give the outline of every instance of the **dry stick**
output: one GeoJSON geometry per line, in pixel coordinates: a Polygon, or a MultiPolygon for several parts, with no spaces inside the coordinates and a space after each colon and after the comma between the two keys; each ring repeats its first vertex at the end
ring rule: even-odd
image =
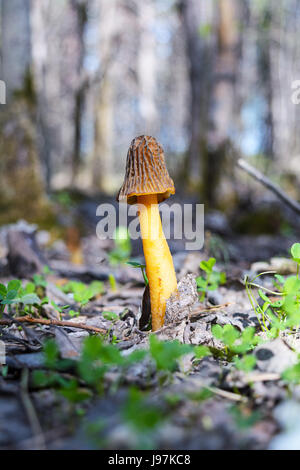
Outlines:
{"type": "Polygon", "coordinates": [[[108,330],[106,330],[92,326],[74,322],[49,319],[40,319],[31,317],[27,315],[23,317],[18,317],[10,319],[0,319],[0,325],[10,325],[15,322],[23,323],[23,322],[39,324],[51,326],[57,326],[77,328],[86,330],[91,331],[95,333],[106,334],[108,330]]]}
{"type": "Polygon", "coordinates": [[[280,199],[293,210],[300,216],[300,204],[293,199],[288,196],[279,186],[274,183],[263,174],[251,165],[242,159],[237,160],[237,165],[247,173],[265,186],[278,196],[279,200],[280,199]]]}
{"type": "Polygon", "coordinates": [[[33,433],[34,439],[34,447],[39,450],[46,450],[46,445],[45,440],[40,423],[37,416],[34,406],[32,402],[29,394],[28,387],[29,374],[28,369],[23,369],[22,373],[21,382],[21,398],[24,407],[26,411],[31,428],[33,433]]]}
{"type": "Polygon", "coordinates": [[[191,318],[200,314],[202,314],[210,312],[224,308],[226,308],[234,304],[235,303],[229,302],[226,303],[214,306],[210,306],[205,308],[199,307],[197,309],[193,310],[190,316],[191,318]]]}

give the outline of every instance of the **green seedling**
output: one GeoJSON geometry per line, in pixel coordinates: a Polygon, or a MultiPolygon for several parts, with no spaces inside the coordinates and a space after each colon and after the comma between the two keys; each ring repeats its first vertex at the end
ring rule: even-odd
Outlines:
{"type": "Polygon", "coordinates": [[[224,344],[225,348],[225,353],[230,361],[234,356],[239,355],[243,355],[254,349],[262,340],[259,336],[255,335],[255,329],[252,327],[247,327],[241,332],[236,328],[230,324],[224,325],[226,326],[214,325],[212,327],[212,333],[215,338],[219,340],[224,344]]]}
{"type": "Polygon", "coordinates": [[[80,314],[80,312],[75,311],[71,309],[71,310],[68,311],[68,315],[72,318],[78,317],[80,314]]]}
{"type": "MultiPolygon", "coordinates": [[[[124,371],[133,364],[144,359],[147,353],[145,350],[137,350],[124,357],[115,345],[105,343],[99,336],[91,336],[85,339],[80,357],[78,361],[70,359],[60,359],[59,349],[55,341],[51,340],[46,341],[43,348],[44,358],[44,364],[48,371],[35,371],[33,377],[35,385],[39,387],[45,387],[54,386],[67,398],[71,401],[77,401],[82,395],[82,391],[78,384],[83,382],[90,387],[99,393],[103,392],[103,376],[111,367],[117,367],[124,371]],[[72,371],[74,375],[71,379],[67,379],[60,374],[66,371],[72,371]],[[75,378],[77,386],[74,381],[75,378]]],[[[90,397],[86,393],[86,398],[90,397]]]]}
{"type": "Polygon", "coordinates": [[[123,416],[125,421],[137,431],[142,433],[147,431],[156,429],[159,424],[163,421],[163,414],[161,409],[156,406],[147,403],[147,395],[146,395],[136,388],[132,387],[129,391],[128,399],[123,409],[123,416]]]}
{"type": "Polygon", "coordinates": [[[205,276],[197,276],[196,280],[198,291],[201,293],[200,300],[203,301],[207,292],[208,291],[212,291],[217,290],[219,286],[226,283],[226,276],[225,272],[221,272],[214,270],[214,267],[216,262],[216,258],[211,258],[207,261],[202,261],[200,264],[200,268],[205,272],[205,276]]]}
{"type": "Polygon", "coordinates": [[[103,310],[102,315],[105,319],[110,321],[115,322],[118,320],[119,320],[119,316],[116,313],[108,311],[104,311],[103,310]]]}
{"type": "Polygon", "coordinates": [[[293,384],[300,384],[300,362],[298,362],[298,363],[286,369],[282,374],[282,379],[287,382],[293,384]]]}
{"type": "Polygon", "coordinates": [[[192,353],[195,349],[189,345],[180,343],[178,340],[170,341],[160,341],[156,335],[152,334],[149,339],[150,349],[150,353],[156,364],[157,369],[172,372],[177,368],[178,364],[178,359],[185,354],[192,353]]]}
{"type": "Polygon", "coordinates": [[[145,285],[146,287],[149,284],[145,269],[146,269],[146,265],[135,261],[129,261],[125,264],[127,264],[133,267],[134,268],[140,268],[144,279],[145,285]]]}
{"type": "Polygon", "coordinates": [[[234,362],[237,369],[247,373],[248,372],[250,372],[255,368],[256,364],[257,361],[255,356],[250,354],[248,354],[240,358],[237,356],[234,357],[234,362]]]}
{"type": "Polygon", "coordinates": [[[20,306],[29,306],[37,304],[40,304],[40,299],[35,293],[29,292],[22,288],[21,281],[17,280],[12,280],[5,286],[4,284],[0,284],[0,318],[5,310],[5,306],[10,306],[14,304],[20,306]]]}
{"type": "Polygon", "coordinates": [[[66,293],[70,293],[73,294],[74,301],[79,303],[81,307],[85,305],[92,299],[99,295],[104,294],[104,287],[102,281],[93,281],[91,284],[87,285],[81,282],[75,281],[71,281],[60,288],[66,293]]]}
{"type": "Polygon", "coordinates": [[[249,300],[253,309],[256,314],[261,327],[270,337],[274,337],[278,336],[279,332],[288,329],[298,328],[300,321],[300,281],[299,277],[300,255],[300,244],[296,243],[291,248],[292,259],[297,263],[297,274],[284,278],[283,276],[276,274],[272,271],[261,273],[250,280],[246,278],[245,285],[249,300]],[[255,283],[256,279],[266,274],[274,274],[274,285],[277,291],[273,291],[255,283]],[[258,288],[258,294],[263,303],[261,306],[253,293],[252,287],[258,288]]]}

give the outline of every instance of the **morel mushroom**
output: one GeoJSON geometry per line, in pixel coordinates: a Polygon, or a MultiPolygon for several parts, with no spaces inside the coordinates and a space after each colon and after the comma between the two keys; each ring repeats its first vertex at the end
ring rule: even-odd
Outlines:
{"type": "Polygon", "coordinates": [[[125,180],[116,199],[120,202],[124,201],[130,204],[138,203],[141,234],[146,265],[146,273],[149,281],[152,323],[152,330],[155,331],[163,326],[167,299],[177,290],[177,283],[175,271],[171,254],[163,232],[158,204],[175,192],[174,184],[168,173],[165,163],[163,147],[152,136],[139,136],[132,141],[127,155],[125,180]]]}

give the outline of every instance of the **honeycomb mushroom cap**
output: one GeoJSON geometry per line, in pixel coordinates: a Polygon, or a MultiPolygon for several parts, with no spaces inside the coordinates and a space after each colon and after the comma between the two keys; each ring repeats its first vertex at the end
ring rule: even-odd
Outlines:
{"type": "Polygon", "coordinates": [[[137,196],[157,194],[159,203],[175,193],[174,181],[170,178],[165,162],[163,148],[154,137],[144,135],[135,138],[131,143],[128,151],[126,165],[126,171],[123,184],[116,199],[120,202],[126,202],[129,204],[135,204],[137,201],[137,196]]]}

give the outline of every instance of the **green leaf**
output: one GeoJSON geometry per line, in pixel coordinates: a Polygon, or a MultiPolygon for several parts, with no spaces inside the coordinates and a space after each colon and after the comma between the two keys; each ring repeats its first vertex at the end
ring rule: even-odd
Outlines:
{"type": "Polygon", "coordinates": [[[126,264],[131,266],[135,268],[146,268],[146,265],[144,264],[142,264],[138,262],[133,261],[129,261],[124,264],[126,264]]]}
{"type": "Polygon", "coordinates": [[[216,259],[215,258],[211,258],[207,261],[202,261],[200,264],[200,268],[206,272],[208,273],[212,272],[213,266],[215,265],[216,261],[216,259]]]}
{"type": "Polygon", "coordinates": [[[78,317],[79,316],[79,312],[75,311],[71,309],[68,313],[71,318],[76,317],[78,317]]]}
{"type": "Polygon", "coordinates": [[[283,285],[285,283],[285,279],[282,275],[276,274],[273,276],[277,279],[279,283],[283,285]]]}
{"type": "Polygon", "coordinates": [[[295,295],[299,292],[300,288],[300,280],[295,276],[291,276],[287,278],[284,284],[284,293],[285,295],[289,295],[290,294],[295,295]]]}
{"type": "Polygon", "coordinates": [[[119,316],[116,313],[108,311],[104,311],[103,310],[102,315],[106,320],[112,321],[116,321],[119,320],[119,316]]]}
{"type": "Polygon", "coordinates": [[[256,357],[253,355],[245,355],[245,356],[241,358],[241,359],[236,356],[235,358],[234,356],[234,361],[237,368],[237,369],[241,370],[245,372],[249,372],[253,370],[256,364],[256,357]]]}
{"type": "Polygon", "coordinates": [[[30,294],[35,292],[35,288],[36,288],[35,284],[31,282],[28,282],[25,287],[24,291],[24,295],[26,292],[26,294],[30,294]]]}
{"type": "Polygon", "coordinates": [[[16,290],[9,290],[7,293],[6,299],[9,300],[15,299],[18,293],[18,291],[16,290]]]}
{"type": "Polygon", "coordinates": [[[294,261],[297,261],[295,262],[300,263],[300,243],[296,243],[292,245],[291,249],[291,253],[294,261]]]}
{"type": "Polygon", "coordinates": [[[33,276],[33,280],[36,286],[44,287],[44,289],[47,285],[47,282],[43,276],[38,274],[34,274],[33,276]]]}
{"type": "Polygon", "coordinates": [[[164,419],[161,408],[146,402],[145,395],[139,390],[135,388],[131,388],[129,392],[128,400],[123,408],[122,413],[125,420],[131,426],[142,434],[150,430],[154,430],[164,419]]]}
{"type": "Polygon", "coordinates": [[[7,289],[5,285],[4,284],[0,284],[0,294],[2,297],[2,298],[6,297],[7,291],[7,289]]]}
{"type": "Polygon", "coordinates": [[[13,300],[17,303],[21,303],[25,305],[29,305],[38,304],[40,303],[40,299],[36,294],[32,293],[30,294],[25,294],[25,295],[13,300]]]}
{"type": "Polygon", "coordinates": [[[205,288],[207,284],[206,280],[202,277],[200,276],[196,278],[196,282],[198,287],[201,288],[205,288]]]}
{"type": "Polygon", "coordinates": [[[300,382],[300,363],[297,364],[287,369],[282,373],[282,379],[295,384],[299,384],[300,382]]]}
{"type": "Polygon", "coordinates": [[[209,356],[212,354],[209,348],[209,347],[201,345],[197,346],[194,349],[195,358],[197,359],[201,359],[204,357],[209,356]]]}
{"type": "Polygon", "coordinates": [[[19,280],[11,280],[8,284],[7,289],[8,293],[10,291],[14,291],[18,292],[19,288],[20,290],[21,285],[21,281],[19,280]]]}
{"type": "Polygon", "coordinates": [[[155,336],[157,335],[152,334],[149,339],[150,347],[150,353],[156,363],[157,368],[160,370],[165,370],[174,371],[177,366],[177,359],[184,355],[188,353],[193,352],[193,348],[189,345],[183,344],[177,340],[173,341],[161,341],[155,336]]]}
{"type": "Polygon", "coordinates": [[[44,347],[45,363],[46,367],[51,368],[49,369],[54,369],[56,368],[59,357],[59,352],[58,347],[55,341],[51,339],[45,342],[44,347]]]}
{"type": "Polygon", "coordinates": [[[221,340],[223,336],[223,330],[221,326],[217,324],[218,325],[213,325],[211,329],[213,336],[217,339],[221,340]]]}
{"type": "Polygon", "coordinates": [[[259,289],[258,292],[258,293],[262,300],[263,300],[269,304],[271,303],[270,299],[267,296],[263,291],[259,289]]]}
{"type": "Polygon", "coordinates": [[[80,388],[78,384],[77,380],[73,379],[69,381],[68,381],[65,386],[59,389],[59,393],[62,395],[71,402],[74,403],[79,403],[88,399],[91,398],[92,394],[91,390],[80,388]]]}

